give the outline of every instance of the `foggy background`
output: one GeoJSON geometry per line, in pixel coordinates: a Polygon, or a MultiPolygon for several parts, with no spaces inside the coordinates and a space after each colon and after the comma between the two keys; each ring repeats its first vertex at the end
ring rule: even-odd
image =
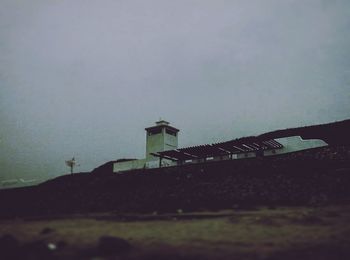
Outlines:
{"type": "Polygon", "coordinates": [[[81,165],[75,171],[88,171],[108,161],[120,158],[145,158],[145,127],[151,126],[161,117],[180,129],[179,142],[180,147],[223,141],[273,130],[330,122],[350,118],[350,0],[316,1],[278,0],[204,1],[178,0],[174,1],[60,0],[0,0],[0,181],[15,178],[32,178],[45,179],[70,172],[63,162],[75,156],[81,165]]]}

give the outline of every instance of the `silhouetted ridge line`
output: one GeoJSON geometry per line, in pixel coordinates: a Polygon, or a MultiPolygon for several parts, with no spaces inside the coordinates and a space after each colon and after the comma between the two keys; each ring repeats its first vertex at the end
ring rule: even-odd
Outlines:
{"type": "Polygon", "coordinates": [[[350,144],[350,120],[346,120],[342,121],[336,122],[331,123],[294,128],[273,131],[257,136],[259,137],[268,139],[272,139],[290,136],[299,135],[304,139],[321,139],[325,141],[329,144],[332,145],[350,144]]]}

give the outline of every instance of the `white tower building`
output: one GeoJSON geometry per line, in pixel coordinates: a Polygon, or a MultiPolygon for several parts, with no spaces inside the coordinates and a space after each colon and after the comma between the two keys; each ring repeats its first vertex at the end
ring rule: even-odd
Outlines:
{"type": "Polygon", "coordinates": [[[169,122],[164,120],[156,121],[156,125],[151,127],[145,128],[146,132],[146,161],[151,161],[158,160],[158,158],[151,155],[151,153],[154,153],[169,150],[178,149],[178,135],[179,129],[176,128],[169,125],[169,122]]]}
{"type": "Polygon", "coordinates": [[[178,135],[179,129],[176,128],[169,125],[169,122],[162,120],[159,121],[154,124],[156,125],[146,128],[146,158],[137,160],[138,159],[125,159],[117,161],[113,164],[113,172],[121,172],[133,169],[151,168],[160,167],[160,162],[164,166],[169,166],[173,162],[165,159],[161,162],[159,158],[152,155],[151,153],[155,153],[178,148],[178,135]]]}

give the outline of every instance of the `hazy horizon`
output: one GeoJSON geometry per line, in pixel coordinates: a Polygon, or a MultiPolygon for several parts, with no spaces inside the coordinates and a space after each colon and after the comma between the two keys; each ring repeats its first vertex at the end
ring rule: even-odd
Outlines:
{"type": "Polygon", "coordinates": [[[75,171],[89,171],[106,162],[120,158],[145,158],[145,127],[151,126],[161,117],[180,129],[179,142],[180,147],[227,140],[281,129],[340,121],[350,118],[350,2],[343,0],[336,1],[314,0],[303,2],[294,0],[238,1],[157,1],[86,1],[0,0],[0,180],[16,178],[48,178],[70,172],[63,162],[75,156],[80,164],[75,171]]]}

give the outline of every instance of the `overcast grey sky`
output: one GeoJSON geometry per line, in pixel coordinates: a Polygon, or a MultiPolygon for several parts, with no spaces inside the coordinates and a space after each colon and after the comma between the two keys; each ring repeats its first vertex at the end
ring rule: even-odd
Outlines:
{"type": "Polygon", "coordinates": [[[145,147],[145,129],[161,117],[181,129],[179,140],[180,147],[231,139],[278,129],[328,122],[350,118],[350,0],[233,0],[229,1],[161,0],[139,1],[123,0],[0,0],[0,180],[15,177],[47,177],[69,172],[63,161],[75,155],[81,164],[77,171],[88,171],[107,161],[127,157],[143,158],[145,147]]]}

